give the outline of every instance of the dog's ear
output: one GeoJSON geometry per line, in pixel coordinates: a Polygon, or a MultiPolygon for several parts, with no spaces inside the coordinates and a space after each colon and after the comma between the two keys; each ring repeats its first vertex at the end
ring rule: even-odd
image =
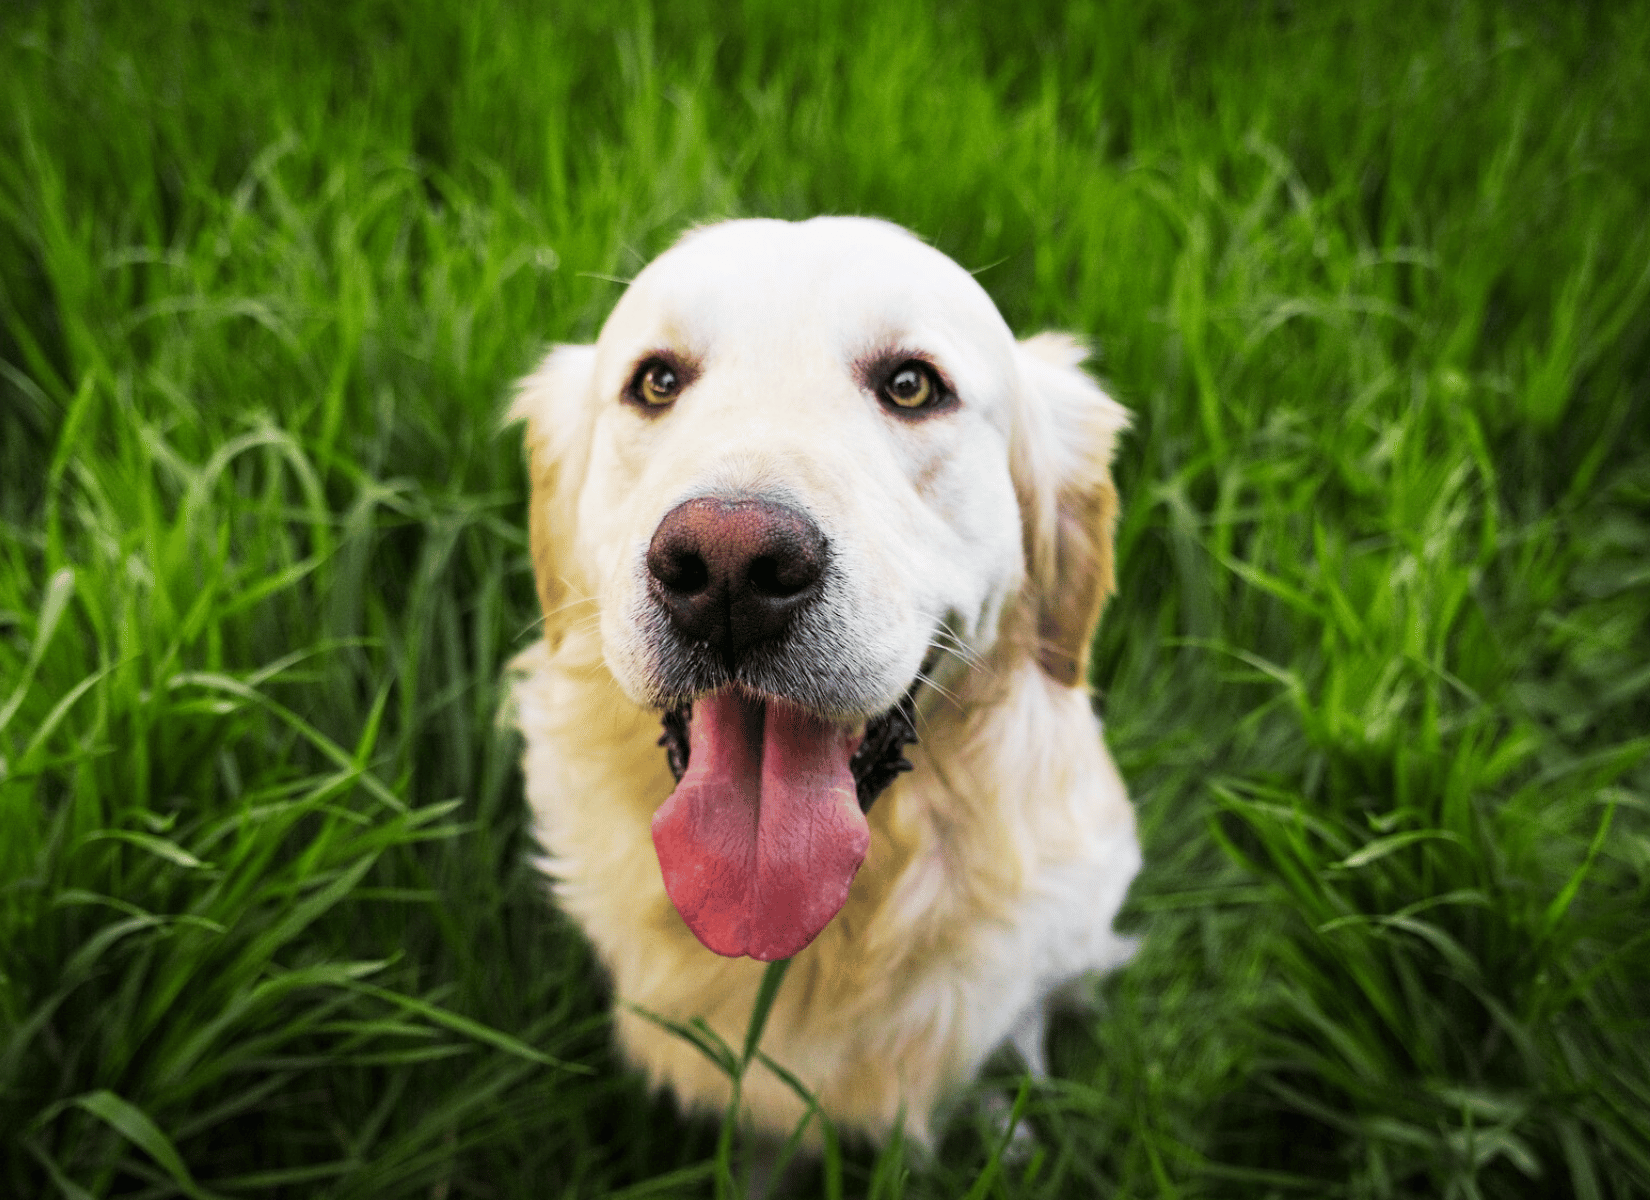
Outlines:
{"type": "Polygon", "coordinates": [[[1086,684],[1090,645],[1105,600],[1114,588],[1113,537],[1119,502],[1109,469],[1119,433],[1128,426],[1129,413],[1109,397],[1081,367],[1088,349],[1070,334],[1045,333],[1019,342],[1020,402],[1012,453],[1012,466],[1023,514],[1029,590],[1039,664],[1051,678],[1069,687],[1086,684]]]}
{"type": "Polygon", "coordinates": [[[530,489],[528,529],[535,581],[544,617],[544,637],[554,647],[568,624],[582,614],[573,610],[582,590],[571,551],[574,528],[574,505],[584,477],[588,451],[590,410],[588,396],[594,367],[595,347],[582,345],[556,345],[534,371],[520,382],[507,419],[524,421],[530,489]]]}

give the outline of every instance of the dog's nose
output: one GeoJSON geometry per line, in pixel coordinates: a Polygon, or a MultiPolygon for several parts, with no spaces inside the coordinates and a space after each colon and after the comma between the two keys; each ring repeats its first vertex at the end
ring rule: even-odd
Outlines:
{"type": "Polygon", "coordinates": [[[683,502],[665,515],[653,535],[646,557],[651,589],[674,623],[686,636],[709,645],[731,669],[751,647],[780,634],[800,607],[818,592],[826,561],[827,540],[812,519],[788,507],[760,499],[703,497],[683,502]]]}

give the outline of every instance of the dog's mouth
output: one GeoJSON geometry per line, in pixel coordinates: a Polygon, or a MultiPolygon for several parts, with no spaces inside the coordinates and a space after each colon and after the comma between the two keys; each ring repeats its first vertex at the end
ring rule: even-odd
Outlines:
{"type": "Polygon", "coordinates": [[[913,693],[857,731],[826,720],[784,701],[730,687],[665,712],[661,739],[678,786],[653,817],[652,833],[667,893],[685,922],[705,946],[718,954],[770,961],[788,957],[808,945],[843,906],[870,842],[865,814],[878,795],[909,765],[902,749],[916,740],[913,693]]]}

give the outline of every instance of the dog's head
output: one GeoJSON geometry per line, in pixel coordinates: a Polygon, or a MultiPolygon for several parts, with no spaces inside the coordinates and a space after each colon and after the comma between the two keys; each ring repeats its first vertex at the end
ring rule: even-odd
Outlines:
{"type": "Polygon", "coordinates": [[[685,719],[686,774],[653,825],[668,892],[698,937],[716,952],[779,958],[805,945],[842,905],[867,844],[854,759],[862,739],[945,659],[974,662],[1006,639],[1023,647],[1058,684],[1083,684],[1090,638],[1111,579],[1110,537],[1116,504],[1107,466],[1126,415],[1079,368],[1081,347],[1058,334],[1016,343],[985,291],[958,265],[897,227],[866,219],[822,218],[805,222],[735,221],[695,231],[643,270],[620,299],[594,346],[558,346],[523,384],[513,414],[527,419],[532,491],[529,540],[550,644],[598,614],[603,659],[631,699],[685,719]]]}

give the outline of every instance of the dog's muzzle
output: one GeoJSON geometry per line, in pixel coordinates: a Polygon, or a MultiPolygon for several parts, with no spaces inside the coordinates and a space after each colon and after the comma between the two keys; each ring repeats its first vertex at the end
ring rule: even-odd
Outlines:
{"type": "MultiPolygon", "coordinates": [[[[707,948],[718,954],[775,960],[806,947],[842,907],[870,843],[865,811],[898,774],[912,767],[902,750],[916,739],[911,693],[859,729],[818,714],[824,706],[806,693],[819,674],[807,669],[808,607],[825,589],[830,547],[818,525],[804,513],[765,497],[703,496],[681,502],[660,520],[645,555],[646,579],[662,655],[664,748],[678,784],[653,815],[651,829],[666,891],[685,923],[707,948]]],[[[852,661],[839,655],[840,669],[852,675],[852,661]]]]}

